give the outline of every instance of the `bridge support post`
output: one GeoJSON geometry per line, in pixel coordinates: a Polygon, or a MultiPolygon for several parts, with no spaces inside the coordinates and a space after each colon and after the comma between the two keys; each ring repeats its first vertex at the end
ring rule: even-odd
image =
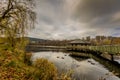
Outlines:
{"type": "Polygon", "coordinates": [[[111,61],[114,61],[114,55],[112,54],[110,54],[111,58],[111,61]]]}

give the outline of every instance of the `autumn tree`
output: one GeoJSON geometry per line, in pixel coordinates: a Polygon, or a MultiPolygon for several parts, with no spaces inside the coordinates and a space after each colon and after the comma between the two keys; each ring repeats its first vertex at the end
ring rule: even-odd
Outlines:
{"type": "Polygon", "coordinates": [[[110,45],[111,44],[111,40],[107,39],[105,39],[102,41],[103,45],[110,45]]]}
{"type": "Polygon", "coordinates": [[[115,45],[120,45],[120,38],[113,38],[111,43],[115,45]]]}
{"type": "Polygon", "coordinates": [[[1,9],[0,7],[0,35],[4,36],[6,45],[13,49],[17,47],[21,48],[24,43],[24,38],[28,30],[33,28],[34,26],[34,22],[36,17],[35,16],[35,12],[33,10],[34,4],[32,0],[6,0],[5,3],[4,2],[1,6],[0,4],[1,9]],[[16,45],[19,44],[21,45],[16,45]]]}

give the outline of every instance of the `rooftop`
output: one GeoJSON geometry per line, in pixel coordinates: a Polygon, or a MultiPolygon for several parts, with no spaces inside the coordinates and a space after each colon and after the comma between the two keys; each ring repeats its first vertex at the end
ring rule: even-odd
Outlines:
{"type": "Polygon", "coordinates": [[[73,40],[75,41],[71,41],[70,44],[92,44],[90,42],[81,40],[73,40]]]}

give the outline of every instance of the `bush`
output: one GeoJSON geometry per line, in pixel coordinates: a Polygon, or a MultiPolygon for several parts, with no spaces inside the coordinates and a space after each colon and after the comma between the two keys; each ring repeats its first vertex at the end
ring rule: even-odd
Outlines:
{"type": "Polygon", "coordinates": [[[35,72],[36,79],[37,78],[40,80],[57,80],[57,70],[55,66],[53,65],[54,64],[45,59],[41,58],[42,59],[37,59],[33,64],[34,67],[37,68],[35,72]]]}
{"type": "Polygon", "coordinates": [[[36,80],[73,80],[71,79],[72,73],[72,71],[70,71],[66,73],[61,73],[58,77],[58,72],[56,67],[55,67],[53,63],[49,62],[47,59],[41,58],[36,60],[35,61],[33,64],[33,65],[36,69],[34,73],[34,75],[36,78],[36,80]]]}
{"type": "Polygon", "coordinates": [[[14,55],[15,53],[8,51],[4,51],[0,53],[0,80],[20,80],[18,79],[25,80],[29,80],[27,79],[32,80],[34,80],[34,77],[32,77],[33,69],[32,67],[28,66],[22,62],[19,58],[21,56],[16,56],[14,55]]]}

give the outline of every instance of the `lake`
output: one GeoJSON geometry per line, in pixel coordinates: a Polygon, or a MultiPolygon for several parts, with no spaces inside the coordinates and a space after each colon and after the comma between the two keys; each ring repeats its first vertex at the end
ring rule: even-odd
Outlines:
{"type": "Polygon", "coordinates": [[[106,80],[120,80],[120,78],[117,77],[112,74],[108,69],[104,67],[105,66],[96,61],[92,58],[82,58],[76,59],[68,55],[71,53],[63,52],[56,52],[58,51],[54,52],[50,51],[49,52],[47,51],[43,51],[41,52],[36,52],[32,54],[32,61],[36,60],[38,58],[45,58],[54,63],[54,64],[58,69],[59,72],[69,72],[67,71],[72,70],[73,72],[73,79],[80,80],[99,80],[99,78],[104,77],[102,78],[106,78],[106,80]]]}

